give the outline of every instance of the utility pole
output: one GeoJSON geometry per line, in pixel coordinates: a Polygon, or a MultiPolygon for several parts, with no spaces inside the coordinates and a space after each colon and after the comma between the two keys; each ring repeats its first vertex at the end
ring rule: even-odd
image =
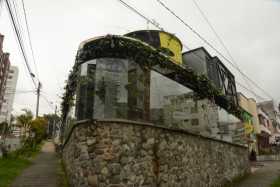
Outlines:
{"type": "Polygon", "coordinates": [[[39,109],[39,103],[40,97],[41,85],[40,81],[39,81],[37,89],[37,99],[36,112],[36,119],[38,117],[39,109]]]}
{"type": "Polygon", "coordinates": [[[53,132],[52,136],[55,137],[56,133],[57,123],[56,116],[57,118],[57,105],[55,105],[55,114],[53,124],[53,132]]]}

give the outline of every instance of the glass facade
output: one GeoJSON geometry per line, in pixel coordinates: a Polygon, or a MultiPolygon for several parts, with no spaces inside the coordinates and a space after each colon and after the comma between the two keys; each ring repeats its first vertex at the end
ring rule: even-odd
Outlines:
{"type": "Polygon", "coordinates": [[[116,118],[121,119],[139,120],[142,121],[147,119],[146,115],[149,111],[145,111],[149,107],[145,107],[147,100],[145,96],[149,90],[149,81],[147,81],[148,72],[144,71],[140,66],[132,61],[124,59],[108,58],[102,58],[89,61],[82,64],[80,68],[80,75],[78,83],[76,106],[77,110],[76,111],[77,120],[88,119],[112,119],[116,118]]]}
{"type": "Polygon", "coordinates": [[[156,125],[172,128],[191,131],[191,132],[218,139],[230,142],[236,142],[236,128],[240,122],[237,118],[227,112],[208,99],[200,99],[194,91],[166,77],[171,72],[167,69],[162,69],[158,66],[153,68],[154,70],[143,67],[129,59],[111,58],[100,58],[85,62],[79,66],[79,75],[75,99],[75,104],[71,111],[72,115],[71,119],[83,120],[86,119],[124,119],[137,121],[150,122],[156,125]]]}
{"type": "Polygon", "coordinates": [[[166,127],[190,131],[194,133],[213,138],[235,143],[239,143],[238,138],[244,138],[242,137],[236,137],[237,132],[236,132],[238,124],[241,123],[239,119],[229,113],[208,99],[201,99],[197,97],[194,91],[152,70],[151,75],[151,91],[150,104],[151,122],[157,125],[161,125],[166,127]]]}

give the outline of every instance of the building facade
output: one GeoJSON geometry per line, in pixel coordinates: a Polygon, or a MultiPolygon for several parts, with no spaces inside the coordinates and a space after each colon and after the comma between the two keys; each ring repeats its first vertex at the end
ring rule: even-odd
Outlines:
{"type": "Polygon", "coordinates": [[[0,111],[2,106],[3,105],[5,92],[7,79],[8,77],[9,70],[10,66],[9,53],[7,53],[3,52],[3,46],[4,36],[0,34],[0,111]]]}
{"type": "Polygon", "coordinates": [[[270,101],[266,101],[258,103],[258,108],[263,111],[264,111],[268,118],[270,122],[268,126],[267,125],[268,130],[271,132],[270,141],[269,139],[270,144],[279,144],[280,134],[280,122],[279,109],[279,105],[275,105],[277,104],[272,100],[268,100],[270,101]]]}
{"type": "Polygon", "coordinates": [[[238,99],[239,105],[244,111],[243,115],[246,120],[243,121],[242,127],[244,130],[244,140],[249,146],[250,150],[254,150],[254,151],[258,152],[257,137],[258,134],[260,134],[260,125],[258,115],[257,105],[256,101],[252,98],[248,98],[244,95],[242,93],[238,93],[238,99]]]}
{"type": "MultiPolygon", "coordinates": [[[[136,34],[129,33],[135,37],[111,35],[96,37],[81,44],[78,51],[75,65],[69,76],[62,103],[62,139],[63,149],[62,153],[70,183],[73,186],[197,186],[225,186],[226,181],[230,181],[238,176],[242,176],[249,171],[248,152],[247,147],[227,142],[226,138],[232,141],[231,130],[237,120],[234,116],[240,117],[240,110],[228,99],[231,95],[221,94],[205,76],[198,75],[189,68],[179,64],[174,53],[181,47],[167,48],[175,36],[171,36],[166,40],[162,40],[162,36],[167,34],[160,31],[144,31],[136,34]],[[223,140],[202,136],[211,134],[212,131],[223,140]],[[149,42],[153,41],[157,44],[153,45],[145,41],[148,37],[149,42]],[[192,127],[198,128],[194,134],[192,127]],[[96,167],[104,162],[104,166],[96,167]],[[82,168],[80,163],[87,166],[82,168]]],[[[225,84],[223,88],[228,88],[229,84],[225,84]]]]}
{"type": "Polygon", "coordinates": [[[8,76],[6,83],[6,87],[4,96],[4,100],[1,108],[0,117],[0,122],[4,122],[4,121],[10,124],[12,108],[13,108],[13,104],[15,95],[17,82],[18,78],[18,68],[15,66],[11,66],[9,71],[8,76]]]}

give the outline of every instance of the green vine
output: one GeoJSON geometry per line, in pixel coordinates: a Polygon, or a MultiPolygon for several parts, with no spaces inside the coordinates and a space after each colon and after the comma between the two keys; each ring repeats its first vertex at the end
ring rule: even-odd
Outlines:
{"type": "Polygon", "coordinates": [[[191,89],[196,92],[196,96],[201,99],[206,98],[213,100],[220,106],[241,119],[243,119],[242,113],[242,109],[224,96],[220,90],[216,88],[210,80],[204,75],[198,75],[190,68],[176,64],[159,49],[157,49],[139,40],[122,36],[109,35],[93,40],[87,43],[78,51],[75,64],[72,71],[70,72],[64,94],[62,100],[62,117],[65,118],[67,113],[69,110],[69,104],[73,99],[77,84],[77,77],[78,67],[83,63],[91,59],[106,58],[120,58],[132,60],[137,63],[142,67],[152,69],[162,74],[191,89]],[[172,73],[167,74],[161,73],[167,70],[172,73]]]}

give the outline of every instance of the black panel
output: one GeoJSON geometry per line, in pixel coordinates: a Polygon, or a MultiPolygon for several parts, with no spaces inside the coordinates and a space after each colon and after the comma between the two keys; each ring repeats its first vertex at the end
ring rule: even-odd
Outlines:
{"type": "Polygon", "coordinates": [[[147,43],[156,48],[159,48],[160,46],[160,41],[159,32],[151,31],[137,31],[139,32],[134,32],[126,34],[125,36],[127,36],[133,38],[138,39],[142,41],[147,43]]]}
{"type": "Polygon", "coordinates": [[[220,88],[222,92],[226,97],[228,101],[233,103],[233,104],[237,106],[238,104],[236,87],[235,78],[234,76],[219,59],[218,57],[214,57],[213,60],[214,63],[216,63],[218,72],[220,88]]]}
{"type": "Polygon", "coordinates": [[[208,77],[213,83],[216,87],[220,89],[221,87],[220,81],[219,80],[218,67],[217,63],[214,62],[213,59],[209,60],[207,64],[208,64],[207,68],[208,66],[207,72],[208,70],[208,77]]]}

